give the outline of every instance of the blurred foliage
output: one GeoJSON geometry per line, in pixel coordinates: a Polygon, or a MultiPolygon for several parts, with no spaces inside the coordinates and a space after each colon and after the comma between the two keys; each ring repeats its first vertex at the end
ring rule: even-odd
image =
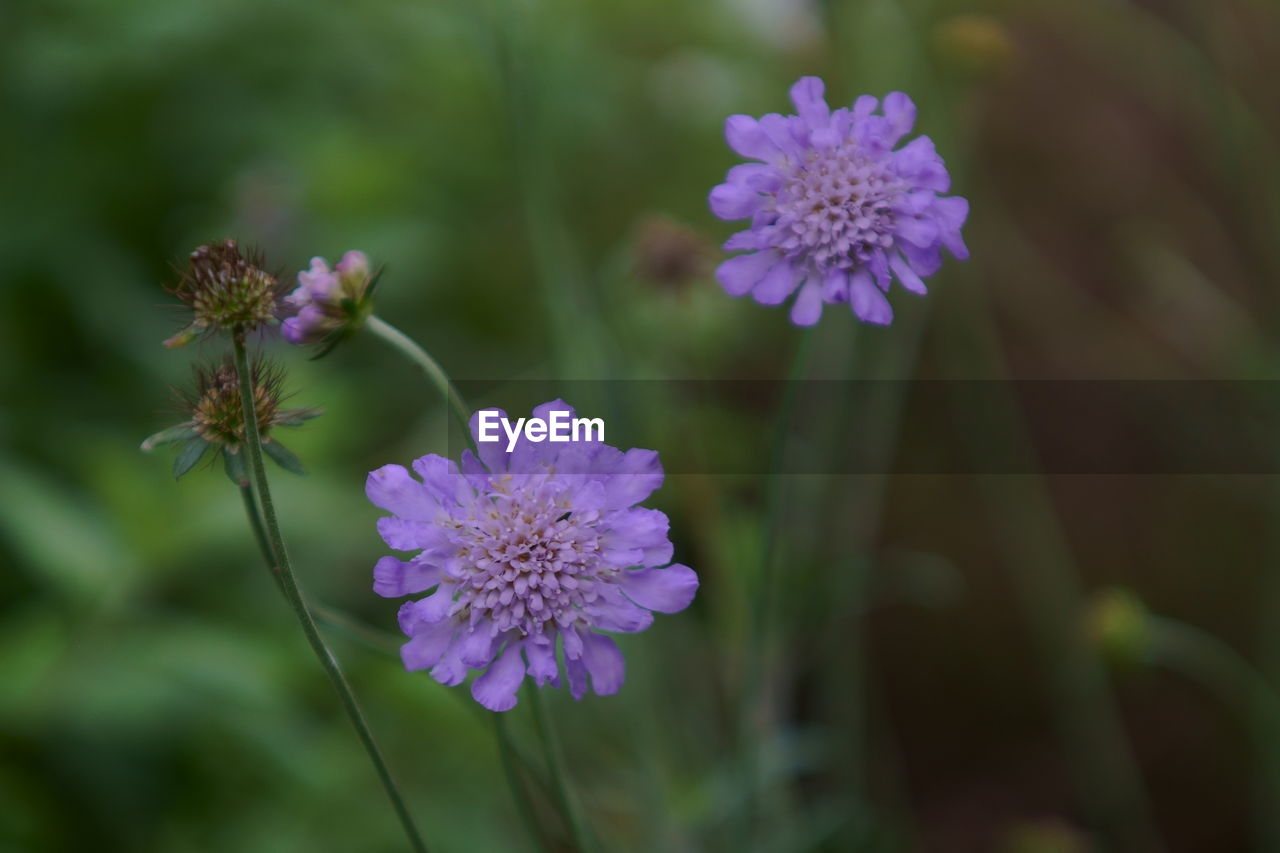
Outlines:
{"type": "MultiPolygon", "coordinates": [[[[782,312],[727,299],[707,276],[729,227],[706,212],[705,194],[735,160],[720,137],[725,115],[780,110],[795,76],[820,73],[833,100],[906,89],[975,211],[966,232],[975,259],[940,274],[927,301],[896,293],[897,325],[873,331],[832,310],[818,329],[814,377],[1273,378],[1280,203],[1279,14],[1263,0],[1015,3],[948,0],[488,0],[482,3],[49,0],[0,9],[0,296],[0,801],[2,850],[400,850],[398,828],[348,725],[258,559],[235,492],[216,470],[172,482],[167,458],[139,454],[140,439],[175,420],[167,387],[185,382],[191,356],[159,347],[183,322],[163,288],[194,244],[230,235],[261,248],[283,275],[355,247],[386,267],[378,311],[424,343],[456,377],[496,384],[518,378],[783,378],[797,338],[782,312]]],[[[1006,551],[1019,512],[967,477],[809,477],[791,481],[771,740],[763,744],[770,787],[762,849],[1090,850],[1095,827],[1053,724],[1053,665],[1026,641],[1045,622],[1016,592],[1017,574],[1043,571],[1006,551]]],[[[623,643],[630,671],[621,696],[581,702],[550,696],[580,797],[606,850],[726,850],[745,801],[734,744],[735,707],[762,500],[755,480],[672,476],[655,503],[672,516],[678,558],[700,570],[704,587],[695,608],[623,643]]],[[[1252,656],[1280,619],[1280,592],[1267,585],[1275,500],[1255,478],[1077,478],[1044,483],[1062,538],[1033,535],[1022,553],[1050,550],[1080,586],[1129,586],[1161,612],[1196,622],[1252,656]]],[[[309,594],[366,625],[393,628],[396,606],[369,593],[369,567],[384,550],[361,487],[367,470],[443,448],[445,413],[426,382],[376,341],[358,337],[319,363],[278,346],[295,404],[326,410],[288,442],[314,473],[304,479],[274,476],[284,528],[309,594]]],[[[331,635],[434,850],[531,850],[502,779],[490,723],[465,693],[404,672],[395,657],[331,628],[331,635]]],[[[1242,850],[1252,836],[1248,798],[1253,752],[1236,716],[1180,681],[1150,675],[1118,686],[1156,827],[1170,850],[1242,850]]],[[[845,418],[876,417],[891,460],[898,401],[830,401],[831,441],[845,418]]],[[[659,446],[685,441],[650,407],[645,428],[659,446]]],[[[699,439],[751,428],[708,413],[699,439]]],[[[1081,616],[1068,594],[1055,612],[1081,616]]]]}

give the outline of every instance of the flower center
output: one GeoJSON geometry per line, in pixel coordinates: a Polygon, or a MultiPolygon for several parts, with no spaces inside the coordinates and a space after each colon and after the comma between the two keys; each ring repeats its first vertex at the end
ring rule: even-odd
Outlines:
{"type": "Polygon", "coordinates": [[[835,268],[850,269],[867,262],[877,248],[888,249],[893,245],[894,204],[905,190],[904,182],[887,170],[885,162],[865,159],[854,142],[846,141],[829,149],[809,152],[804,162],[796,165],[776,197],[778,239],[776,245],[787,253],[802,254],[824,271],[835,268]]]}
{"type": "Polygon", "coordinates": [[[595,585],[605,571],[600,565],[600,546],[596,512],[575,515],[558,493],[547,485],[524,494],[519,490],[507,491],[499,481],[494,492],[477,500],[466,518],[457,522],[453,536],[462,563],[448,574],[459,587],[450,614],[469,611],[472,624],[486,618],[492,621],[492,635],[516,628],[524,635],[544,633],[552,621],[564,628],[577,619],[577,611],[597,598],[595,585]]]}

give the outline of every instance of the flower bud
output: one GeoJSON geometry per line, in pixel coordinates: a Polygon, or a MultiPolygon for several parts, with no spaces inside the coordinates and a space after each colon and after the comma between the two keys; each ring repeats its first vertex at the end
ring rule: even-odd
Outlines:
{"type": "Polygon", "coordinates": [[[1145,659],[1150,643],[1150,626],[1146,607],[1137,596],[1126,590],[1113,588],[1102,591],[1094,600],[1087,614],[1087,629],[1090,640],[1108,662],[1119,668],[1127,668],[1141,664],[1145,659]]]}
{"type": "Polygon", "coordinates": [[[935,45],[944,60],[953,66],[978,76],[995,74],[1008,68],[1017,57],[1017,46],[1007,25],[995,17],[977,14],[961,14],[946,19],[937,26],[934,32],[935,45]]]}
{"type": "Polygon", "coordinates": [[[378,276],[371,275],[368,260],[363,252],[353,250],[347,252],[331,271],[324,257],[312,258],[310,269],[299,272],[297,288],[284,300],[298,312],[283,322],[282,333],[286,340],[296,345],[327,344],[322,354],[343,338],[355,331],[372,310],[372,292],[378,276]]]}

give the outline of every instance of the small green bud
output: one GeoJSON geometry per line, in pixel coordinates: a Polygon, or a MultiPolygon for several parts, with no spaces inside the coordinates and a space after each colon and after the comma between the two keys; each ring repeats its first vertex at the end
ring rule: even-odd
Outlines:
{"type": "Polygon", "coordinates": [[[1118,668],[1128,668],[1143,664],[1150,645],[1150,626],[1147,608],[1136,595],[1124,589],[1112,588],[1104,590],[1095,598],[1087,613],[1087,629],[1090,640],[1109,663],[1118,668]]]}
{"type": "Polygon", "coordinates": [[[1003,843],[997,848],[1003,853],[1091,853],[1094,848],[1085,833],[1059,820],[1048,819],[1018,824],[1006,832],[1003,843]]]}
{"type": "Polygon", "coordinates": [[[1014,63],[1017,56],[1017,46],[1007,25],[996,17],[978,14],[959,14],[946,19],[937,25],[934,31],[934,43],[942,59],[952,65],[978,76],[990,75],[1004,70],[1014,63]]]}

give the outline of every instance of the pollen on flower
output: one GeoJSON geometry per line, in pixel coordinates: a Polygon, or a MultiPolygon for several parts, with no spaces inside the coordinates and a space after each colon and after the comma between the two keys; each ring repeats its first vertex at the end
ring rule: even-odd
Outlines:
{"type": "Polygon", "coordinates": [[[569,627],[578,619],[578,612],[597,598],[593,587],[618,573],[602,565],[598,511],[573,515],[571,502],[552,485],[545,483],[528,491],[512,489],[509,482],[496,484],[488,506],[473,504],[464,518],[452,522],[460,559],[444,579],[456,583],[459,590],[448,615],[474,610],[489,622],[491,635],[515,629],[523,636],[546,635],[549,627],[569,627]]]}

